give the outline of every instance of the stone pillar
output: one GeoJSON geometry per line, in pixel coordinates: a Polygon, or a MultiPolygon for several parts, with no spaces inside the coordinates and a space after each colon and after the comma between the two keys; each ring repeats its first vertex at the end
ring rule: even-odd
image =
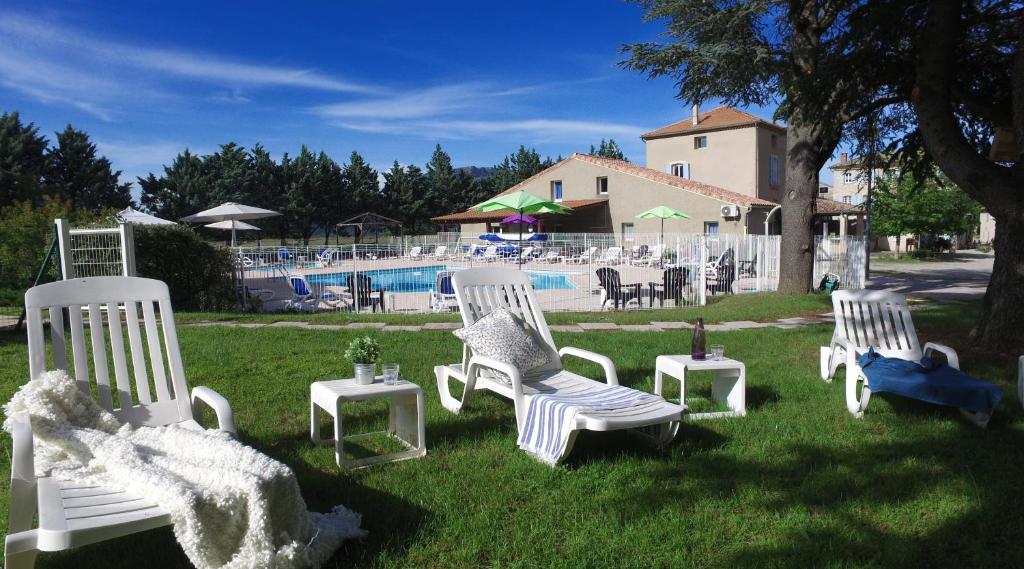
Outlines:
{"type": "Polygon", "coordinates": [[[841,214],[840,217],[839,233],[839,237],[843,238],[847,236],[848,230],[848,223],[849,223],[847,214],[841,214]]]}

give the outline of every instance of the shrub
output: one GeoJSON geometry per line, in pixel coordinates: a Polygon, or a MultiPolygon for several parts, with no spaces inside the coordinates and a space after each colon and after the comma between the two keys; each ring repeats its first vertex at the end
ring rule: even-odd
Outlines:
{"type": "Polygon", "coordinates": [[[157,279],[167,283],[174,308],[178,310],[230,310],[236,306],[233,259],[229,250],[206,242],[191,229],[178,225],[138,226],[134,228],[136,256],[136,269],[139,276],[157,279]]]}

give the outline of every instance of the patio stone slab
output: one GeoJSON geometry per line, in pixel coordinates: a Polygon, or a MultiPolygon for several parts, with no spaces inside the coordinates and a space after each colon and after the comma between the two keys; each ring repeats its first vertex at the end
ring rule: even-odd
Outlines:
{"type": "Polygon", "coordinates": [[[550,325],[549,327],[551,331],[556,332],[574,332],[576,333],[585,331],[575,324],[572,325],[550,325]]]}
{"type": "Polygon", "coordinates": [[[709,324],[705,325],[705,330],[708,332],[718,332],[733,331],[737,330],[724,323],[717,323],[715,324],[709,324]]]}
{"type": "Polygon", "coordinates": [[[309,322],[295,321],[278,321],[269,325],[275,327],[302,328],[306,328],[310,326],[309,322]]]}
{"type": "Polygon", "coordinates": [[[776,323],[772,323],[771,326],[772,327],[780,329],[791,329],[800,328],[801,325],[794,324],[776,323]]]}
{"type": "Polygon", "coordinates": [[[243,328],[260,328],[268,326],[264,323],[237,323],[236,326],[243,328]]]}
{"type": "Polygon", "coordinates": [[[403,325],[386,325],[380,330],[387,332],[401,332],[420,331],[424,329],[419,326],[403,325]]]}
{"type": "Polygon", "coordinates": [[[624,331],[635,332],[659,332],[664,331],[658,327],[651,324],[636,324],[634,325],[622,325],[620,329],[624,331]]]}
{"type": "Polygon", "coordinates": [[[803,325],[815,323],[815,319],[806,318],[802,317],[793,317],[787,318],[778,319],[777,322],[785,324],[803,325]]]}
{"type": "Polygon", "coordinates": [[[695,326],[688,322],[683,321],[663,322],[655,321],[651,323],[652,325],[665,330],[670,330],[691,329],[695,326]]]}
{"type": "Polygon", "coordinates": [[[765,323],[750,321],[731,321],[722,323],[730,328],[735,330],[764,328],[770,326],[770,323],[765,323]]]}
{"type": "Polygon", "coordinates": [[[356,323],[350,323],[345,326],[348,329],[365,329],[369,328],[380,329],[384,328],[387,324],[380,322],[360,322],[356,323]]]}
{"type": "Polygon", "coordinates": [[[421,327],[425,330],[453,330],[458,329],[463,327],[463,323],[451,322],[444,322],[442,323],[426,323],[421,327]]]}
{"type": "Polygon", "coordinates": [[[345,325],[319,324],[312,324],[308,326],[309,329],[322,330],[331,330],[336,331],[345,329],[345,325]]]}
{"type": "Polygon", "coordinates": [[[578,325],[581,329],[589,331],[614,331],[621,330],[619,326],[613,323],[579,323],[578,325]]]}

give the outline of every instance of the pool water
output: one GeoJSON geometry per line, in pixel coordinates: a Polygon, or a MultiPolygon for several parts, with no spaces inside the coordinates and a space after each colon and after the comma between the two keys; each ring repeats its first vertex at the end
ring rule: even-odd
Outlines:
{"type": "MultiPolygon", "coordinates": [[[[450,269],[442,265],[380,270],[359,271],[371,278],[373,288],[382,288],[392,292],[428,292],[434,288],[437,276],[441,271],[461,269],[450,269]]],[[[523,273],[528,274],[535,290],[576,289],[575,285],[566,273],[551,271],[533,271],[527,270],[523,273]]],[[[325,286],[346,286],[346,279],[353,274],[345,271],[344,273],[307,274],[307,279],[310,283],[325,286]]]]}

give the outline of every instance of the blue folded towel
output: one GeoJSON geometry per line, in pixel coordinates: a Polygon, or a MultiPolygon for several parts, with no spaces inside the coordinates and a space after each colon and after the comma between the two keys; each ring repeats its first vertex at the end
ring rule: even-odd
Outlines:
{"type": "Polygon", "coordinates": [[[937,364],[927,357],[922,358],[920,362],[885,357],[870,349],[857,360],[872,392],[887,392],[936,404],[956,407],[979,413],[990,414],[1003,396],[1003,389],[993,384],[979,380],[945,364],[937,364]]]}

